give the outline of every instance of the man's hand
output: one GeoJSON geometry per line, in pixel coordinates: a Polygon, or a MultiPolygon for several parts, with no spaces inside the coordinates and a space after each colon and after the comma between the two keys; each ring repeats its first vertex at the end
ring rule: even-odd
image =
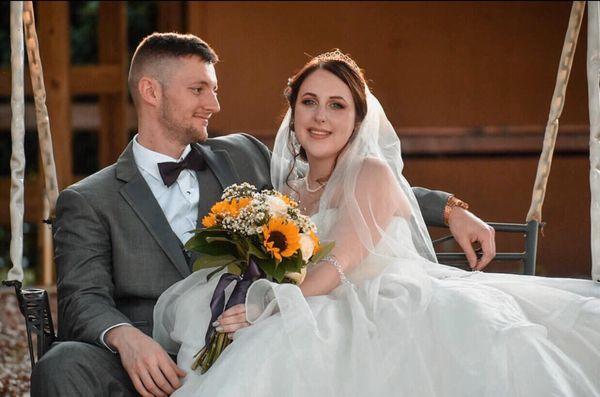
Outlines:
{"type": "Polygon", "coordinates": [[[223,313],[214,324],[216,327],[217,332],[222,332],[227,333],[230,338],[232,338],[233,334],[239,329],[246,327],[250,325],[247,321],[246,316],[246,309],[245,304],[239,304],[234,306],[223,312],[223,313]]]}
{"type": "Polygon", "coordinates": [[[130,377],[136,389],[143,397],[168,396],[181,386],[179,378],[187,375],[172,360],[163,348],[155,341],[133,326],[119,326],[107,332],[105,338],[106,343],[119,352],[123,366],[130,377]]]}
{"type": "Polygon", "coordinates": [[[495,230],[480,219],[470,212],[462,208],[454,207],[451,212],[448,219],[448,225],[452,234],[465,253],[470,266],[474,270],[482,270],[493,259],[496,254],[495,239],[495,230]],[[472,245],[475,242],[480,242],[483,253],[482,257],[478,260],[472,245]]]}

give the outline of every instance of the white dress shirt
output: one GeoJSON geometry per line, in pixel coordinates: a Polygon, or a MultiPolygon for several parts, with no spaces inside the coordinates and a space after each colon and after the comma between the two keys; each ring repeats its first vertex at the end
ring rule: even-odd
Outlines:
{"type": "MultiPolygon", "coordinates": [[[[176,159],[164,154],[153,151],[141,145],[138,141],[136,135],[133,139],[133,153],[135,162],[141,174],[146,181],[172,229],[183,245],[192,235],[191,230],[195,229],[198,215],[199,189],[197,177],[195,171],[186,169],[181,172],[176,181],[169,188],[165,185],[159,172],[158,163],[167,162],[181,162],[192,149],[190,145],[186,147],[180,157],[176,159]]],[[[110,350],[114,352],[105,342],[104,337],[108,331],[118,326],[131,324],[121,323],[110,327],[103,332],[100,337],[101,342],[110,350]]]]}

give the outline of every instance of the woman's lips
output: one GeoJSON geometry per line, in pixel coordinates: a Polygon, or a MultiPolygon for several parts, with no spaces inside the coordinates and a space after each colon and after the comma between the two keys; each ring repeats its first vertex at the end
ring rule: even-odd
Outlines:
{"type": "Polygon", "coordinates": [[[309,135],[313,138],[319,139],[323,139],[328,137],[332,134],[331,133],[330,131],[317,129],[310,128],[309,130],[308,128],[309,135]]]}

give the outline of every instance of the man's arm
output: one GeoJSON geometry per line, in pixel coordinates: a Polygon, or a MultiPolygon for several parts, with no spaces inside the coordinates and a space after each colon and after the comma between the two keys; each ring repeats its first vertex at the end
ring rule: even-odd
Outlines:
{"type": "Polygon", "coordinates": [[[442,191],[432,190],[420,187],[413,187],[412,189],[422,213],[425,223],[429,226],[444,226],[444,210],[449,198],[451,194],[442,191]]]}
{"type": "Polygon", "coordinates": [[[72,189],[67,189],[60,194],[57,203],[57,213],[54,236],[56,257],[59,312],[59,336],[64,339],[78,340],[107,347],[119,353],[123,365],[138,392],[144,397],[169,395],[181,385],[179,378],[185,376],[185,372],[179,369],[160,345],[135,327],[117,325],[130,324],[129,319],[116,308],[113,296],[114,286],[112,275],[112,251],[109,230],[84,196],[72,189]],[[106,330],[106,338],[100,342],[106,330]]]}
{"type": "Polygon", "coordinates": [[[115,307],[113,296],[114,288],[112,276],[112,254],[110,236],[107,227],[101,220],[96,212],[79,192],[69,188],[61,192],[58,199],[54,235],[59,311],[59,338],[77,340],[100,345],[100,335],[108,328],[120,323],[130,323],[129,319],[115,307]]]}
{"type": "Polygon", "coordinates": [[[495,232],[493,228],[488,225],[472,213],[462,208],[455,206],[449,206],[449,199],[454,195],[441,191],[430,190],[420,187],[412,187],[422,213],[425,223],[429,226],[448,226],[456,241],[464,251],[471,268],[475,270],[481,270],[490,263],[496,254],[495,239],[495,232]],[[481,246],[483,253],[482,257],[478,260],[472,245],[474,242],[479,242],[481,246]]]}

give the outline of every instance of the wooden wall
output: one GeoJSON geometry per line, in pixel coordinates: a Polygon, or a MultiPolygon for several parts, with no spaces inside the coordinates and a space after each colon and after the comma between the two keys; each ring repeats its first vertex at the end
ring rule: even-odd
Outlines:
{"type": "MultiPolygon", "coordinates": [[[[287,78],[313,55],[338,47],[351,55],[366,72],[371,87],[380,100],[401,138],[407,156],[406,175],[413,184],[450,191],[470,202],[474,211],[486,219],[497,221],[523,222],[528,208],[541,144],[565,32],[568,24],[571,2],[287,2],[189,2],[187,18],[188,30],[202,37],[216,49],[222,60],[217,66],[222,111],[210,121],[213,134],[248,131],[270,144],[285,108],[282,93],[287,78]]],[[[548,224],[539,247],[539,274],[588,276],[590,266],[588,160],[588,117],[585,67],[586,27],[584,19],[557,143],[558,156],[553,165],[543,215],[548,224]]],[[[499,239],[499,246],[517,247],[513,239],[499,239]]],[[[498,265],[491,270],[506,269],[498,265]]]]}
{"type": "MultiPolygon", "coordinates": [[[[261,135],[272,136],[283,108],[282,91],[288,77],[309,59],[305,54],[315,55],[337,47],[350,54],[366,72],[372,88],[384,106],[391,121],[400,128],[417,127],[452,127],[545,125],[570,9],[571,2],[326,2],[280,3],[276,2],[194,2],[189,4],[188,29],[204,38],[217,50],[222,60],[217,69],[220,81],[221,114],[213,119],[212,128],[223,131],[246,129],[261,135]]],[[[579,44],[562,124],[587,124],[587,104],[585,70],[585,38],[579,44]]]]}

